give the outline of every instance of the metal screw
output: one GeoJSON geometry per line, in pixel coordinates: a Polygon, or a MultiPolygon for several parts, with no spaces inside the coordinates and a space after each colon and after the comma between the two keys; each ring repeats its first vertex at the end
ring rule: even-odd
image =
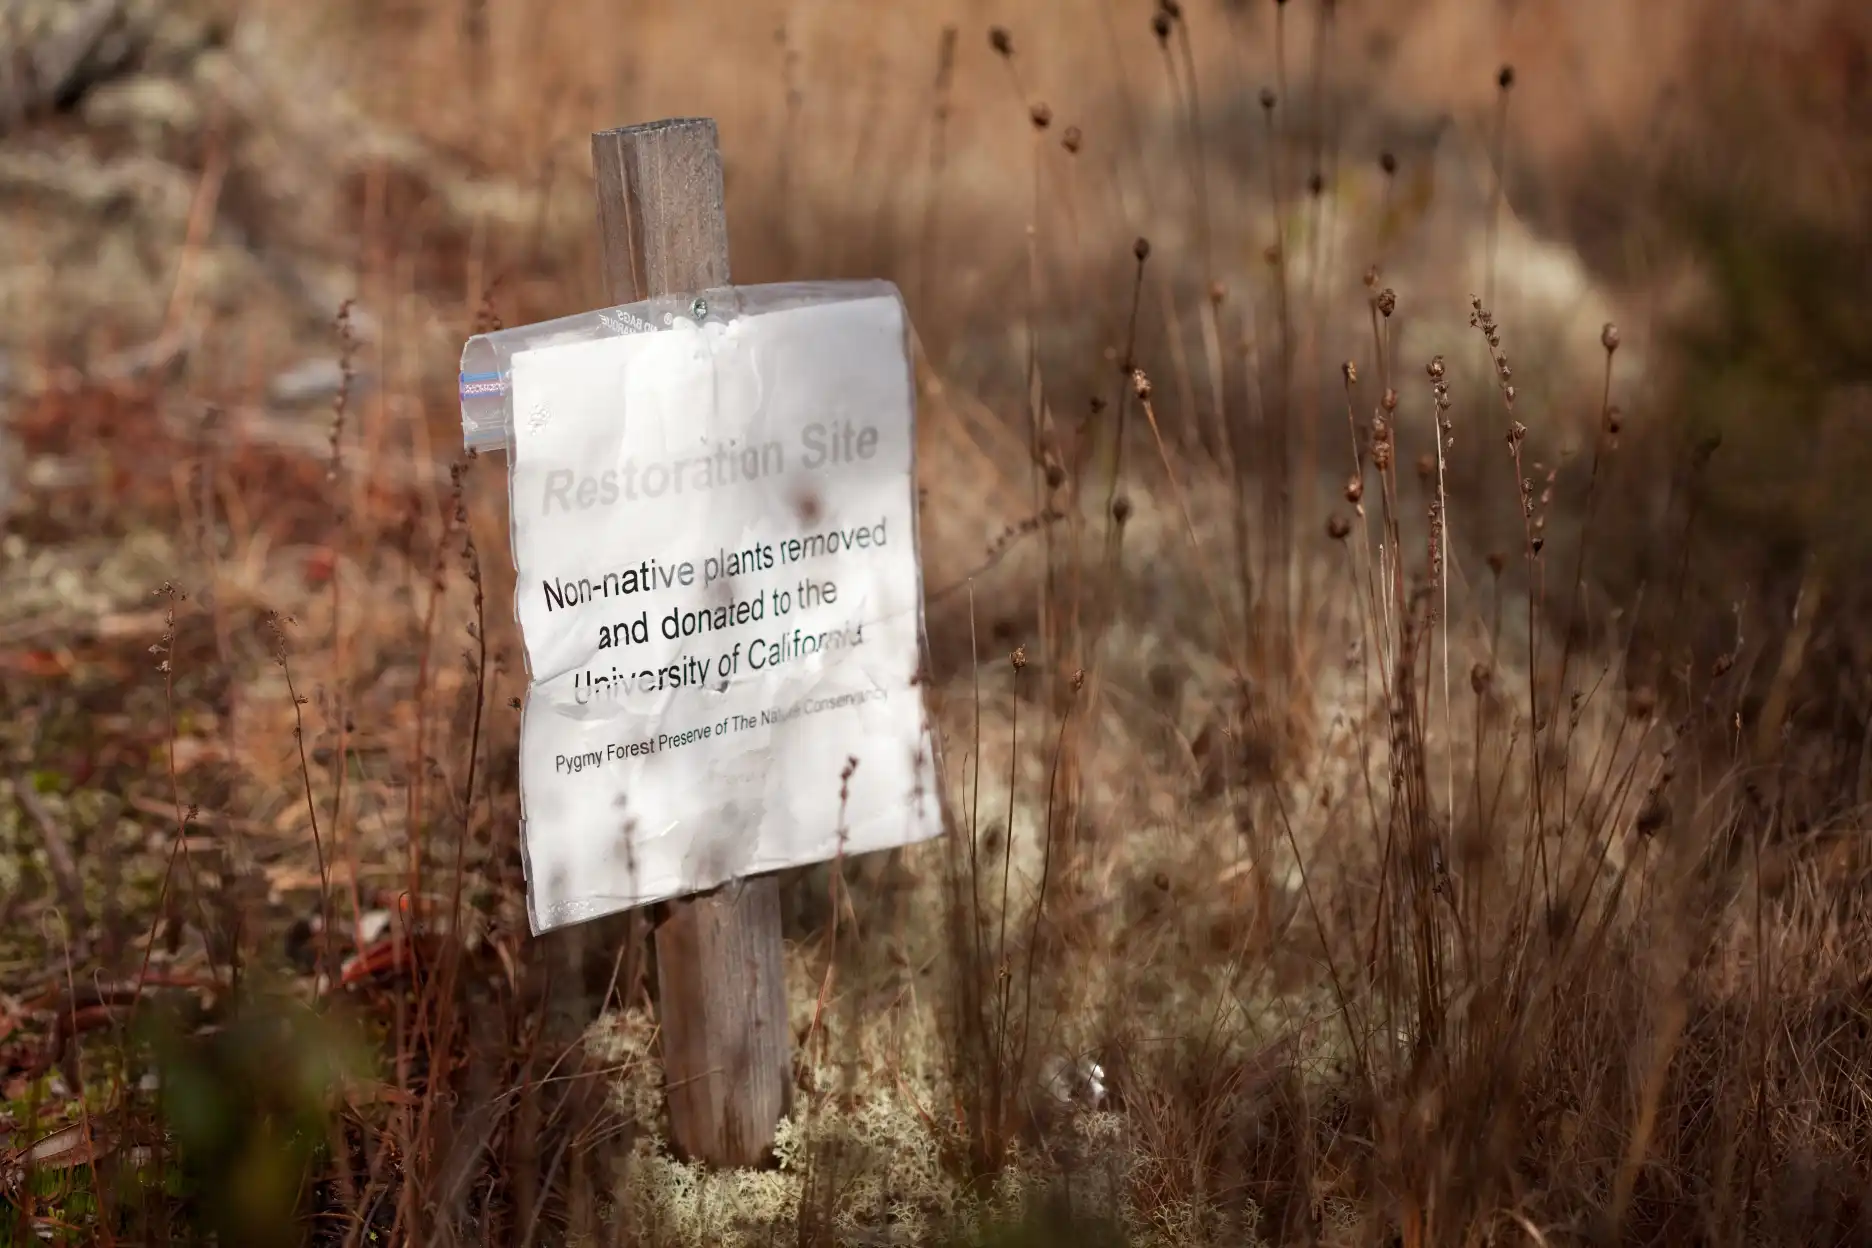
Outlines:
{"type": "Polygon", "coordinates": [[[708,314],[708,305],[702,297],[698,296],[694,300],[691,307],[692,319],[698,322],[702,321],[708,314]]]}

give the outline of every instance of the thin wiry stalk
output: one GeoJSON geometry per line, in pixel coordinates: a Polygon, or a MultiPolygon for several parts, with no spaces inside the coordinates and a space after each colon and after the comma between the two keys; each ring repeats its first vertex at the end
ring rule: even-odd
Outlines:
{"type": "Polygon", "coordinates": [[[952,83],[958,30],[954,25],[947,25],[942,29],[939,45],[937,70],[932,92],[930,152],[926,172],[923,221],[920,236],[917,288],[919,302],[927,304],[930,298],[931,276],[935,268],[936,230],[940,192],[946,167],[948,129],[951,112],[952,83]]]}
{"type": "Polygon", "coordinates": [[[994,970],[997,986],[997,1008],[995,1054],[990,1071],[994,1084],[993,1129],[996,1133],[995,1151],[998,1156],[1002,1142],[1004,1103],[1008,1091],[1004,1083],[1008,1073],[1005,1067],[1012,976],[1007,964],[1006,938],[1015,829],[1014,818],[1017,807],[1018,763],[1018,713],[1020,702],[1020,676],[1026,664],[1024,651],[1017,649],[1011,659],[1014,675],[1010,717],[1008,819],[1002,837],[1003,874],[998,918],[997,955],[994,970]]]}

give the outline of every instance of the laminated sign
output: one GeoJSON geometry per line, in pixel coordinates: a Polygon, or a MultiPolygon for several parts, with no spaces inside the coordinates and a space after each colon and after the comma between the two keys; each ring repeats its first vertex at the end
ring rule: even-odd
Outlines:
{"type": "Polygon", "coordinates": [[[939,832],[932,741],[916,679],[923,635],[916,525],[912,386],[905,311],[894,287],[883,282],[732,289],[623,307],[473,339],[464,354],[461,389],[466,443],[507,447],[517,609],[530,678],[522,718],[520,788],[531,922],[536,932],[721,885],[744,876],[925,840],[939,832]]]}

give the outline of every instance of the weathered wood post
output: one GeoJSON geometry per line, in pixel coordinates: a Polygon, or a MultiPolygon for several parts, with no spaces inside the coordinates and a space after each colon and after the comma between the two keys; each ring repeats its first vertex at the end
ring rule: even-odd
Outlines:
{"type": "MultiPolygon", "coordinates": [[[[790,1102],[790,1043],[777,878],[770,875],[743,880],[710,893],[668,902],[654,932],[662,1050],[674,1148],[687,1157],[717,1166],[748,1166],[760,1163],[790,1102]]],[[[727,286],[731,280],[722,163],[713,119],[676,119],[595,133],[592,144],[604,295],[612,306],[727,286]]]]}

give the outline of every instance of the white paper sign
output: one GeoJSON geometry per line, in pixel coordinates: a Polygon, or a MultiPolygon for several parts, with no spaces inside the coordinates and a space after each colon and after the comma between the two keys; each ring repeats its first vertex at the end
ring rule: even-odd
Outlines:
{"type": "Polygon", "coordinates": [[[531,918],[537,932],[761,873],[921,841],[940,832],[930,734],[916,677],[923,619],[915,526],[913,402],[902,303],[889,296],[846,299],[627,336],[521,351],[512,360],[513,430],[510,495],[519,618],[532,682],[523,709],[520,779],[531,918]]]}

